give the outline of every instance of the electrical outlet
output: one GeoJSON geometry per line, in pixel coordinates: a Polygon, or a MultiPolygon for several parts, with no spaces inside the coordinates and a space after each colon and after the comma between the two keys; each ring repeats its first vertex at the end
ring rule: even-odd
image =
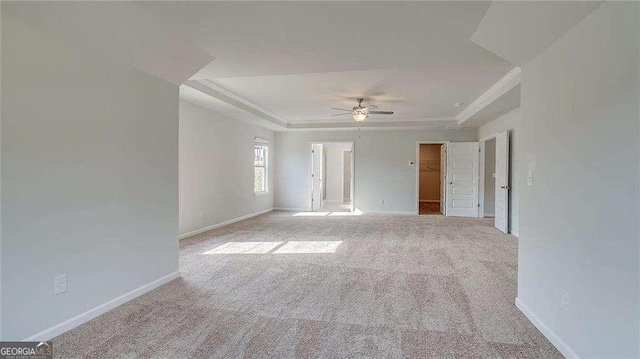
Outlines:
{"type": "Polygon", "coordinates": [[[561,293],[561,306],[562,310],[566,312],[569,311],[570,302],[569,293],[564,290],[562,290],[561,293]]]}
{"type": "Polygon", "coordinates": [[[384,199],[380,199],[379,202],[379,204],[384,205],[384,199]]]}
{"type": "Polygon", "coordinates": [[[56,277],[55,276],[54,283],[54,291],[56,295],[67,291],[67,274],[63,274],[56,277]]]}

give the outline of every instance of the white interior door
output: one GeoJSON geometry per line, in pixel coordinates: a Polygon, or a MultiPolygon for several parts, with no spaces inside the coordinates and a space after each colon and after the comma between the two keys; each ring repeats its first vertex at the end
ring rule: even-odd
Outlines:
{"type": "Polygon", "coordinates": [[[448,188],[446,202],[446,216],[478,217],[478,174],[479,152],[479,142],[456,142],[458,143],[448,143],[446,155],[447,163],[446,169],[447,173],[446,178],[448,188]]]}
{"type": "Polygon", "coordinates": [[[446,207],[446,149],[446,144],[442,144],[440,151],[440,211],[444,216],[446,213],[445,209],[446,207]]]}
{"type": "Polygon", "coordinates": [[[326,199],[327,189],[326,191],[327,181],[326,179],[327,175],[327,154],[325,150],[324,152],[324,146],[321,146],[322,160],[321,167],[320,165],[321,175],[321,197],[322,199],[321,204],[323,207],[325,203],[327,198],[326,199]]]}
{"type": "Polygon", "coordinates": [[[322,204],[322,180],[323,176],[322,171],[323,158],[322,149],[323,148],[322,144],[312,144],[312,197],[311,195],[312,210],[317,210],[321,208],[322,204]]]}
{"type": "Polygon", "coordinates": [[[509,205],[508,201],[509,195],[509,139],[508,132],[504,131],[499,133],[496,138],[495,143],[496,160],[495,161],[495,227],[505,233],[508,233],[508,219],[509,205]]]}

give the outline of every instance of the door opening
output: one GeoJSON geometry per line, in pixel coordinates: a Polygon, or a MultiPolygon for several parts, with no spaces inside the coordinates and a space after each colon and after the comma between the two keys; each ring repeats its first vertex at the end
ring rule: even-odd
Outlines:
{"type": "Polygon", "coordinates": [[[416,162],[415,167],[416,171],[415,214],[439,214],[446,215],[446,199],[448,195],[448,189],[446,185],[447,165],[447,150],[448,142],[444,141],[418,141],[416,145],[416,162]]]}
{"type": "Polygon", "coordinates": [[[483,216],[486,218],[495,218],[495,193],[496,167],[495,169],[496,161],[496,144],[495,139],[485,141],[484,154],[482,154],[484,161],[484,168],[483,183],[484,194],[483,216]]]}
{"type": "MultiPolygon", "coordinates": [[[[416,158],[420,162],[420,146],[424,144],[432,144],[436,143],[440,145],[440,193],[441,213],[447,216],[472,217],[478,217],[479,213],[479,168],[479,142],[429,142],[417,141],[416,158]]],[[[416,168],[416,214],[420,214],[420,163],[416,168]]]]}
{"type": "Polygon", "coordinates": [[[481,155],[480,178],[481,182],[480,189],[480,217],[494,217],[494,226],[498,229],[505,233],[509,233],[509,202],[510,190],[509,149],[509,133],[504,131],[481,140],[481,155]]]}
{"type": "Polygon", "coordinates": [[[342,188],[343,202],[347,204],[351,205],[351,192],[350,188],[351,182],[351,158],[352,152],[349,148],[349,150],[343,150],[343,157],[342,159],[343,169],[342,188]]]}
{"type": "Polygon", "coordinates": [[[311,147],[311,197],[310,199],[312,211],[328,212],[352,212],[354,208],[354,155],[353,142],[342,142],[329,141],[325,142],[312,142],[311,147]]]}
{"type": "Polygon", "coordinates": [[[442,207],[444,204],[442,186],[442,171],[443,167],[441,163],[441,157],[442,144],[420,144],[419,157],[418,163],[419,169],[419,202],[418,207],[419,209],[418,214],[434,214],[439,215],[443,213],[442,207]]]}

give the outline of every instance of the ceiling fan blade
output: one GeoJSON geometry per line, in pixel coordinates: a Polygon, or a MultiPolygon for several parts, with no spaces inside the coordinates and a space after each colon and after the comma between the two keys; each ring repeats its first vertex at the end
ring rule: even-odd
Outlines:
{"type": "Polygon", "coordinates": [[[339,116],[352,115],[351,113],[347,113],[343,114],[332,114],[331,117],[339,116]]]}
{"type": "Polygon", "coordinates": [[[352,112],[352,109],[348,109],[336,108],[331,108],[335,110],[345,111],[352,112]]]}
{"type": "Polygon", "coordinates": [[[370,111],[367,113],[372,114],[376,114],[387,115],[391,115],[395,113],[392,111],[370,111]]]}
{"type": "Polygon", "coordinates": [[[373,104],[368,104],[367,107],[372,107],[376,108],[379,107],[373,104]]]}

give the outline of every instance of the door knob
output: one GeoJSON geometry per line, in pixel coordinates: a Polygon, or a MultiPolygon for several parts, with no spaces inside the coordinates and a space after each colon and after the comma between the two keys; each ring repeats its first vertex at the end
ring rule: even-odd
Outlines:
{"type": "Polygon", "coordinates": [[[449,182],[450,185],[454,184],[452,183],[454,182],[449,182]]]}

